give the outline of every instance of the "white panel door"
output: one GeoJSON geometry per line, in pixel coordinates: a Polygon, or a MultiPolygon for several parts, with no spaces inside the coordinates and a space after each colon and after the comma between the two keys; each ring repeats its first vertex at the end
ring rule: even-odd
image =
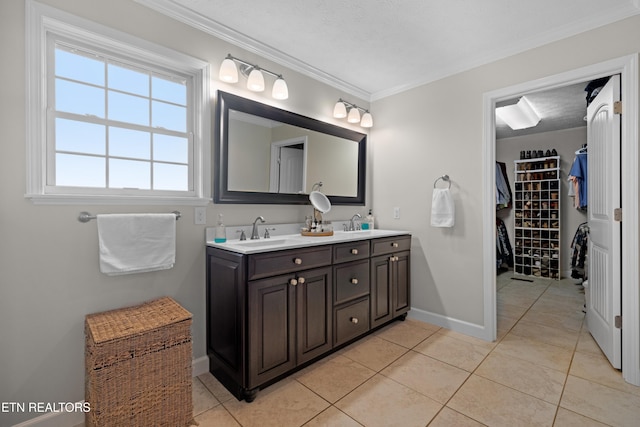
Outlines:
{"type": "Polygon", "coordinates": [[[303,190],[303,150],[287,147],[280,147],[280,165],[279,188],[279,193],[301,193],[303,190]]]}
{"type": "Polygon", "coordinates": [[[587,310],[586,314],[588,329],[614,368],[621,369],[621,329],[615,327],[615,317],[621,315],[621,226],[619,222],[614,221],[614,209],[621,207],[620,170],[620,148],[621,144],[620,125],[620,116],[614,113],[614,102],[620,101],[620,75],[611,78],[587,109],[588,155],[588,219],[590,231],[588,249],[588,284],[585,289],[587,310]]]}

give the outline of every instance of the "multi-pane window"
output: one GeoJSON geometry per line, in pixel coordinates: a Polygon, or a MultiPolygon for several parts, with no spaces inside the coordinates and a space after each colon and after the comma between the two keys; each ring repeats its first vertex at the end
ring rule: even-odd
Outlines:
{"type": "MultiPolygon", "coordinates": [[[[201,203],[204,199],[202,162],[205,152],[204,136],[208,122],[208,64],[195,59],[107,29],[107,37],[101,37],[93,27],[90,31],[53,20],[42,20],[39,28],[33,28],[32,50],[36,51],[30,65],[30,144],[28,155],[30,174],[27,195],[37,201],[68,196],[75,200],[82,197],[130,200],[137,197],[147,201],[156,198],[170,202],[201,203]]],[[[34,3],[34,9],[41,7],[34,3]]]]}

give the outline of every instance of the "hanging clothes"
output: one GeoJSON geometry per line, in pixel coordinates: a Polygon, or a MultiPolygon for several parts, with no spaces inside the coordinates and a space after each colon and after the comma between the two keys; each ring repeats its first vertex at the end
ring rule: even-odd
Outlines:
{"type": "Polygon", "coordinates": [[[588,180],[588,161],[586,147],[577,152],[574,161],[570,170],[568,179],[573,187],[574,193],[574,207],[583,210],[587,209],[588,202],[587,198],[588,180]]]}
{"type": "Polygon", "coordinates": [[[497,252],[496,250],[497,257],[496,261],[498,270],[505,264],[510,267],[514,267],[514,257],[512,249],[506,227],[503,221],[499,217],[496,221],[496,242],[497,252]]]}
{"type": "Polygon", "coordinates": [[[507,171],[506,168],[506,164],[502,162],[496,162],[496,168],[495,172],[496,180],[496,209],[498,210],[506,208],[510,208],[512,205],[512,195],[511,188],[509,184],[507,171]]]}
{"type": "Polygon", "coordinates": [[[586,222],[579,225],[573,238],[571,245],[571,278],[578,279],[587,280],[587,253],[588,247],[589,227],[587,222],[586,222]]]}

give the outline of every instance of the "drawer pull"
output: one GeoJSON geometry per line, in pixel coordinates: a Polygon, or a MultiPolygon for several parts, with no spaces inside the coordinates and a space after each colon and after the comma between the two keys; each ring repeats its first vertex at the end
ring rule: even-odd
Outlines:
{"type": "Polygon", "coordinates": [[[351,317],[350,319],[351,323],[356,324],[358,323],[358,318],[354,317],[351,317]]]}
{"type": "Polygon", "coordinates": [[[296,286],[298,284],[298,280],[294,278],[292,279],[290,279],[289,283],[291,284],[289,285],[296,286]]]}
{"type": "Polygon", "coordinates": [[[304,284],[305,282],[305,278],[303,277],[299,277],[298,279],[298,283],[300,284],[304,284]]]}
{"type": "Polygon", "coordinates": [[[300,258],[294,258],[293,261],[296,265],[301,265],[302,263],[302,259],[300,258]]]}
{"type": "Polygon", "coordinates": [[[390,262],[397,262],[399,259],[399,257],[397,256],[391,256],[389,259],[390,262]]]}
{"type": "Polygon", "coordinates": [[[356,278],[352,278],[350,281],[352,284],[357,285],[358,283],[358,279],[356,278]]]}
{"type": "Polygon", "coordinates": [[[400,245],[396,242],[394,242],[390,245],[394,248],[398,248],[399,246],[400,245]]]}
{"type": "Polygon", "coordinates": [[[357,255],[358,253],[358,249],[354,249],[356,248],[350,250],[351,254],[357,255]]]}

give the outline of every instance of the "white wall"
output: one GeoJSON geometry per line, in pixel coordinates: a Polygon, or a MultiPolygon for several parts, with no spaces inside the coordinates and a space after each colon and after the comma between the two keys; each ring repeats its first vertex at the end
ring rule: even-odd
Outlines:
{"type": "MultiPolygon", "coordinates": [[[[0,71],[0,239],[0,402],[76,402],[84,399],[84,341],[83,322],[86,314],[135,304],[164,295],[172,296],[193,314],[193,346],[195,359],[205,357],[205,268],[204,225],[194,225],[193,206],[51,206],[35,205],[25,199],[25,2],[21,0],[1,0],[0,5],[0,52],[3,56],[0,71]],[[183,215],[177,226],[177,258],[175,267],[167,271],[108,278],[99,272],[96,223],[81,224],[76,218],[83,209],[96,213],[127,212],[168,212],[179,209],[183,215]]],[[[165,17],[130,0],[46,0],[45,3],[82,17],[210,62],[212,70],[212,95],[219,89],[362,132],[362,128],[331,118],[333,107],[338,98],[345,97],[368,109],[368,103],[233,46],[165,17]],[[269,95],[252,94],[239,85],[222,85],[217,78],[217,68],[227,53],[283,73],[289,86],[289,100],[274,102],[269,95]]],[[[208,227],[216,224],[217,213],[223,213],[227,226],[249,224],[260,214],[270,223],[302,221],[310,206],[246,205],[209,205],[207,211],[208,227]]],[[[366,214],[368,206],[334,207],[326,219],[347,219],[355,212],[366,214]]],[[[0,412],[0,426],[12,425],[40,414],[10,414],[0,412]]]]}
{"type": "Polygon", "coordinates": [[[373,103],[371,112],[376,118],[376,125],[372,131],[373,163],[374,211],[382,228],[397,228],[411,231],[414,237],[412,261],[412,306],[432,318],[457,329],[480,335],[484,327],[482,265],[483,238],[482,233],[482,196],[483,94],[488,92],[640,52],[640,16],[631,18],[473,69],[373,103]],[[456,226],[452,229],[438,229],[429,226],[433,180],[447,173],[451,178],[456,210],[456,226]],[[401,207],[401,219],[393,220],[393,207],[401,207]]]}

